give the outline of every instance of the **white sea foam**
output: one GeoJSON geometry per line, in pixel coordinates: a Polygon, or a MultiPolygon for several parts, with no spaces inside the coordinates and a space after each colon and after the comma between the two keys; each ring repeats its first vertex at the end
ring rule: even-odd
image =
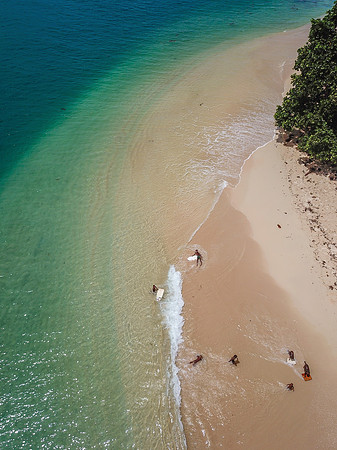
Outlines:
{"type": "Polygon", "coordinates": [[[196,134],[187,145],[194,147],[196,145],[203,149],[203,153],[196,158],[189,160],[186,166],[186,176],[198,181],[195,190],[207,188],[215,194],[212,204],[205,218],[193,232],[189,239],[189,243],[206,221],[216,205],[224,189],[229,185],[234,186],[239,182],[244,163],[255,151],[268,143],[273,137],[273,111],[275,107],[275,102],[269,99],[265,99],[253,110],[248,106],[240,110],[239,114],[234,116],[229,114],[219,122],[212,126],[200,127],[196,134]]]}
{"type": "Polygon", "coordinates": [[[211,207],[206,217],[205,218],[198,226],[193,232],[188,241],[189,242],[190,242],[198,231],[208,219],[211,213],[215,207],[218,202],[223,191],[228,185],[227,181],[224,180],[223,179],[218,188],[214,190],[215,196],[211,207]]]}
{"type": "MultiPolygon", "coordinates": [[[[254,104],[252,105],[248,104],[244,107],[234,116],[229,114],[222,118],[211,126],[203,126],[199,124],[197,133],[185,144],[192,148],[197,147],[203,151],[197,157],[193,158],[186,163],[186,176],[198,181],[197,187],[202,187],[206,186],[210,189],[214,190],[225,180],[232,184],[237,183],[241,168],[246,158],[258,147],[270,140],[273,136],[274,121],[273,113],[277,99],[269,99],[267,98],[260,101],[258,105],[254,104]]],[[[185,132],[182,128],[181,132],[185,132]]]]}
{"type": "Polygon", "coordinates": [[[184,321],[182,314],[182,309],[184,305],[182,294],[182,280],[181,273],[175,269],[175,268],[172,264],[169,269],[167,283],[167,294],[164,301],[161,302],[161,307],[164,318],[164,322],[168,330],[170,340],[171,354],[170,387],[173,393],[177,405],[179,422],[182,430],[183,428],[180,412],[181,396],[181,390],[180,381],[178,375],[178,368],[175,363],[179,346],[182,342],[182,329],[184,321]]]}

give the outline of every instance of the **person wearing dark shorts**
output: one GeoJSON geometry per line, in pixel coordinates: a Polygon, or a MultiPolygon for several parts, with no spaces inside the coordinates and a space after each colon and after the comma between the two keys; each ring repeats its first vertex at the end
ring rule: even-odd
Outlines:
{"type": "Polygon", "coordinates": [[[196,249],[194,255],[197,256],[197,257],[196,263],[197,267],[200,261],[200,267],[202,264],[202,256],[198,250],[199,249],[196,249]]]}

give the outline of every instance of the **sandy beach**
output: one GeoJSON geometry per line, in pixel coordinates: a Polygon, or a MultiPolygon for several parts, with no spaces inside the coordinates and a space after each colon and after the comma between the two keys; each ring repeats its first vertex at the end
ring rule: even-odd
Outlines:
{"type": "MultiPolygon", "coordinates": [[[[182,411],[189,448],[219,447],[268,448],[332,448],[337,444],[333,423],[337,419],[334,405],[337,398],[337,391],[334,379],[337,356],[336,315],[336,291],[329,286],[336,281],[336,261],[332,258],[324,266],[314,253],[319,250],[313,241],[309,222],[300,205],[310,195],[329,204],[336,204],[336,185],[325,177],[310,182],[310,194],[304,187],[295,198],[292,191],[299,181],[306,184],[305,168],[297,163],[298,152],[272,142],[253,155],[245,165],[239,186],[225,193],[207,221],[195,236],[194,243],[201,251],[206,250],[208,257],[202,268],[195,268],[186,279],[183,290],[186,322],[184,332],[185,347],[180,356],[183,400],[182,411]],[[309,363],[314,379],[305,383],[301,376],[304,359],[309,363]],[[186,360],[197,353],[202,353],[205,359],[197,365],[186,368],[186,360]],[[285,363],[288,349],[294,350],[297,363],[293,368],[285,363]],[[227,362],[234,353],[238,354],[240,362],[236,368],[227,362]],[[288,392],[284,386],[293,381],[296,391],[288,392]]],[[[330,229],[331,238],[336,231],[330,229]]]]}
{"type": "MultiPolygon", "coordinates": [[[[309,31],[307,27],[246,42],[229,49],[218,48],[213,54],[201,59],[154,104],[132,144],[132,150],[121,179],[133,181],[133,189],[123,191],[121,182],[119,211],[134,204],[137,219],[145,233],[155,225],[151,239],[142,238],[133,243],[128,260],[135,261],[134,254],[142,254],[147,261],[161,252],[165,265],[138,273],[143,285],[153,286],[153,273],[158,272],[164,283],[168,264],[173,265],[183,275],[183,343],[176,359],[181,387],[181,414],[188,448],[230,448],[265,449],[334,448],[337,443],[335,431],[337,388],[334,378],[337,359],[336,310],[336,262],[333,244],[336,230],[330,206],[336,204],[336,183],[319,174],[305,175],[308,169],[297,162],[301,154],[274,141],[256,151],[246,162],[239,177],[244,160],[258,147],[272,138],[274,131],[273,115],[291,73],[297,49],[305,43],[309,31]],[[186,259],[197,249],[201,251],[205,261],[201,268],[186,259]],[[313,380],[305,383],[301,375],[304,359],[310,365],[313,380]],[[286,364],[287,350],[294,350],[297,363],[294,367],[286,364]],[[227,185],[213,209],[218,187],[224,179],[227,185]],[[188,363],[200,353],[205,358],[195,366],[188,363]],[[241,362],[235,367],[227,362],[235,353],[241,362]],[[286,383],[294,383],[295,392],[286,391],[286,383]]],[[[127,254],[123,246],[124,262],[127,254]]]]}
{"type": "Polygon", "coordinates": [[[182,390],[182,415],[188,448],[241,448],[258,449],[311,448],[320,449],[337,448],[337,435],[335,431],[337,391],[335,379],[337,358],[336,227],[337,184],[326,175],[314,173],[307,174],[307,168],[298,162],[301,153],[274,140],[255,152],[245,163],[239,184],[233,188],[227,188],[207,220],[189,243],[186,253],[198,248],[205,257],[203,267],[192,266],[184,280],[183,290],[185,323],[183,333],[184,342],[178,358],[182,390]],[[312,380],[305,383],[301,376],[304,359],[310,365],[312,380]],[[297,364],[293,366],[286,365],[287,349],[294,350],[297,364]],[[205,359],[193,367],[187,363],[201,353],[205,359]],[[236,367],[227,362],[235,352],[240,362],[236,367]],[[295,392],[286,391],[286,383],[294,383],[295,392]]]}
{"type": "Polygon", "coordinates": [[[335,435],[337,386],[334,378],[337,357],[336,316],[336,182],[328,182],[329,174],[309,172],[308,165],[296,163],[301,155],[272,141],[275,131],[274,109],[280,103],[299,48],[307,41],[310,18],[323,15],[332,2],[299,0],[249,2],[245,0],[162,2],[138,0],[131,2],[64,1],[56,2],[4,2],[2,28],[7,44],[2,46],[2,130],[0,170],[0,243],[3,257],[0,266],[1,318],[1,414],[0,449],[44,448],[174,450],[241,447],[246,449],[337,448],[335,435]],[[198,247],[204,258],[202,268],[187,259],[198,247]],[[304,382],[301,376],[304,359],[311,365],[312,381],[304,382]],[[287,350],[293,350],[298,363],[294,367],[286,364],[287,350]],[[159,302],[153,291],[153,284],[165,291],[159,302]],[[236,353],[240,360],[236,367],[227,361],[236,353]],[[202,353],[203,359],[194,366],[188,363],[202,353]],[[286,383],[294,383],[295,392],[286,391],[286,383]]]}

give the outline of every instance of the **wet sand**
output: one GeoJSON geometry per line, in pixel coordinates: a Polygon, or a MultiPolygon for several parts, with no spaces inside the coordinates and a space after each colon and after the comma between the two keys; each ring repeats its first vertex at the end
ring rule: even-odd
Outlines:
{"type": "MultiPolygon", "coordinates": [[[[297,47],[305,42],[308,26],[289,32],[281,33],[239,44],[231,48],[220,46],[213,50],[212,54],[206,53],[187,65],[188,69],[169,78],[166,85],[157,85],[158,98],[153,99],[153,105],[145,116],[131,145],[128,159],[120,180],[118,197],[121,201],[118,209],[131,205],[138,220],[150,227],[148,218],[156,211],[155,217],[151,218],[162,240],[163,252],[166,258],[165,271],[168,264],[176,264],[180,254],[180,248],[185,245],[202,220],[207,217],[219,189],[224,180],[230,185],[235,185],[244,160],[261,144],[271,139],[273,135],[273,114],[277,103],[281,101],[284,84],[283,78],[290,73],[297,47]],[[127,186],[123,192],[125,179],[127,186]],[[132,189],[128,180],[132,180],[132,189]]],[[[148,260],[148,245],[139,250],[148,260]]],[[[158,253],[158,242],[152,252],[155,257],[158,253]]]]}
{"type": "Polygon", "coordinates": [[[336,205],[336,183],[316,174],[304,175],[308,170],[297,162],[299,153],[274,141],[257,151],[245,164],[239,184],[234,188],[227,188],[207,220],[184,251],[187,257],[197,247],[205,257],[203,266],[197,268],[192,262],[184,279],[183,291],[185,323],[183,333],[184,342],[178,358],[182,391],[182,415],[188,448],[245,448],[250,449],[273,448],[337,448],[337,434],[335,430],[337,391],[336,381],[337,343],[336,264],[333,242],[336,237],[336,222],[329,217],[332,205],[336,205]],[[305,383],[301,376],[304,359],[309,363],[313,379],[305,383]],[[286,364],[287,349],[294,350],[297,363],[293,368],[286,364]],[[202,354],[205,359],[195,366],[187,364],[198,354],[202,354]],[[227,362],[234,353],[238,354],[240,363],[236,367],[227,362]],[[311,211],[304,209],[308,202],[315,202],[315,223],[311,211]],[[286,384],[292,382],[295,386],[295,392],[286,391],[286,384]]]}
{"type": "MultiPolygon", "coordinates": [[[[134,254],[142,254],[145,261],[153,261],[153,267],[141,268],[132,282],[140,286],[152,286],[154,277],[158,284],[164,284],[168,265],[173,263],[183,276],[184,319],[183,340],[176,363],[179,368],[182,402],[181,411],[188,448],[296,448],[333,448],[336,444],[335,432],[337,388],[334,378],[336,363],[336,320],[334,299],[335,289],[331,290],[323,279],[322,264],[314,251],[310,227],[303,217],[301,195],[307,192],[297,181],[309,184],[304,174],[297,174],[297,159],[283,153],[287,150],[272,143],[256,152],[245,164],[240,183],[235,187],[242,164],[252,151],[272,137],[276,104],[280,102],[285,83],[291,72],[297,49],[306,42],[308,27],[255,40],[225,51],[221,48],[197,62],[191,70],[171,85],[154,103],[133,140],[129,157],[119,183],[120,211],[131,206],[135,213],[133,231],[135,237],[128,254],[124,245],[120,260],[136,265],[134,254]],[[190,236],[207,216],[216,197],[216,189],[224,179],[229,185],[204,223],[189,242],[190,236]],[[197,247],[204,256],[204,264],[200,269],[186,259],[197,247]],[[301,376],[304,359],[310,364],[313,381],[304,382],[301,376]],[[298,363],[293,367],[286,365],[287,349],[293,350],[298,363]],[[235,352],[241,361],[236,368],[227,362],[235,352]],[[194,367],[187,363],[202,353],[205,358],[194,367]],[[295,383],[295,392],[286,391],[286,383],[295,383]]],[[[327,205],[334,204],[323,187],[321,198],[328,198],[327,205]]],[[[144,288],[142,293],[148,303],[148,296],[144,288]]],[[[332,236],[336,224],[331,220],[332,236]]]]}
{"type": "MultiPolygon", "coordinates": [[[[336,294],[323,282],[320,264],[314,256],[308,228],[302,221],[289,186],[298,179],[289,177],[288,166],[304,171],[294,158],[286,157],[290,150],[273,142],[255,153],[245,165],[240,183],[237,187],[226,191],[208,220],[196,235],[193,244],[208,256],[202,267],[194,267],[184,281],[183,292],[185,307],[184,347],[179,356],[182,384],[182,414],[189,448],[221,447],[234,448],[334,448],[337,440],[334,426],[337,416],[334,405],[337,399],[337,392],[335,380],[337,356],[336,309],[336,294]],[[313,380],[305,383],[301,376],[304,359],[310,364],[313,380]],[[297,363],[293,368],[285,363],[288,349],[294,350],[297,363]],[[196,353],[204,355],[204,360],[194,367],[186,364],[196,353]],[[240,362],[236,367],[227,362],[234,353],[238,354],[240,362]],[[288,392],[284,386],[292,382],[295,386],[295,392],[288,392]]],[[[322,196],[335,195],[335,184],[326,179],[322,196]]]]}

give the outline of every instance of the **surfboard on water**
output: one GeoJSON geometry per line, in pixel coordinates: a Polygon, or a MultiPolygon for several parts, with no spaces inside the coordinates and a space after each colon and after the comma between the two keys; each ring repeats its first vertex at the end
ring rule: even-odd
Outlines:
{"type": "Polygon", "coordinates": [[[296,363],[296,360],[293,360],[289,358],[287,358],[287,363],[293,365],[297,364],[296,363]]]}
{"type": "Polygon", "coordinates": [[[192,255],[194,256],[189,256],[187,259],[187,260],[192,261],[196,261],[197,259],[197,255],[192,255]]]}
{"type": "Polygon", "coordinates": [[[160,289],[162,288],[158,289],[156,296],[156,300],[158,301],[162,300],[164,293],[164,289],[160,289]]]}

